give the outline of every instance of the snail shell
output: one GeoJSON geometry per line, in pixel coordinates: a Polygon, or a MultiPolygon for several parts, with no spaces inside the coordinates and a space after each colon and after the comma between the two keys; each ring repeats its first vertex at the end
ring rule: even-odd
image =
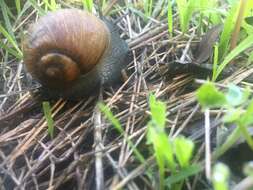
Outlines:
{"type": "Polygon", "coordinates": [[[24,42],[24,62],[28,72],[37,80],[48,93],[55,97],[59,97],[74,98],[89,94],[100,83],[109,84],[119,76],[120,71],[124,66],[125,60],[128,50],[126,43],[120,38],[115,28],[110,22],[101,20],[87,12],[76,9],[64,9],[54,12],[52,12],[41,18],[30,28],[28,36],[24,42]]]}

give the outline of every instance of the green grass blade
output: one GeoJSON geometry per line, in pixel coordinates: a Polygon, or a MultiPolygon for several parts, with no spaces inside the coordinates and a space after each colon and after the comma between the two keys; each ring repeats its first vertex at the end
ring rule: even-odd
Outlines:
{"type": "Polygon", "coordinates": [[[9,11],[10,13],[9,8],[5,3],[4,1],[0,1],[0,5],[2,12],[2,14],[4,18],[5,26],[7,31],[12,38],[15,43],[17,43],[15,39],[15,36],[13,32],[12,25],[10,21],[9,15],[8,14],[9,11]]]}
{"type": "Polygon", "coordinates": [[[214,79],[217,74],[216,72],[217,70],[219,53],[218,49],[219,45],[216,44],[214,47],[214,54],[213,63],[213,67],[212,71],[213,71],[212,76],[212,80],[214,83],[214,79]]]}
{"type": "Polygon", "coordinates": [[[19,59],[22,59],[22,55],[19,54],[15,49],[11,48],[6,45],[1,41],[0,42],[0,48],[5,50],[14,56],[19,59]]]}
{"type": "Polygon", "coordinates": [[[21,22],[20,20],[24,15],[25,13],[31,6],[30,2],[26,1],[22,8],[20,13],[18,15],[15,22],[15,25],[19,25],[17,24],[21,22]]]}
{"type": "Polygon", "coordinates": [[[183,32],[185,31],[185,26],[186,28],[185,23],[185,16],[184,16],[186,12],[186,7],[185,7],[187,3],[186,0],[176,0],[177,5],[178,9],[180,23],[180,27],[183,32]]]}
{"type": "Polygon", "coordinates": [[[102,103],[99,103],[98,106],[100,110],[112,124],[120,133],[123,133],[124,131],[121,126],[120,122],[119,121],[113,114],[107,106],[102,103]]]}
{"type": "Polygon", "coordinates": [[[162,128],[160,129],[164,129],[166,122],[166,107],[165,103],[162,102],[157,100],[156,99],[155,95],[151,94],[149,97],[149,104],[151,113],[152,121],[156,126],[162,128]]]}
{"type": "Polygon", "coordinates": [[[51,5],[50,3],[51,7],[51,10],[56,10],[57,8],[57,4],[55,0],[51,0],[51,5]]]}
{"type": "Polygon", "coordinates": [[[218,148],[214,151],[212,155],[213,155],[213,159],[215,160],[217,159],[233,146],[237,141],[240,137],[241,136],[241,132],[239,128],[237,126],[228,137],[227,137],[225,142],[218,148]]]}
{"type": "Polygon", "coordinates": [[[251,136],[251,135],[247,129],[247,127],[243,125],[238,125],[239,129],[240,127],[241,132],[250,148],[251,148],[252,151],[253,149],[253,140],[251,136]]]}
{"type": "Polygon", "coordinates": [[[45,11],[49,10],[48,9],[48,8],[52,11],[56,10],[57,8],[57,2],[56,4],[55,0],[51,0],[49,4],[49,1],[47,0],[43,0],[43,1],[45,5],[45,11]]]}
{"type": "Polygon", "coordinates": [[[17,45],[16,41],[14,40],[10,34],[6,31],[4,27],[0,24],[0,34],[1,32],[4,36],[5,37],[6,37],[9,43],[14,47],[17,52],[18,56],[16,57],[20,58],[22,57],[22,53],[21,51],[17,45]]]}
{"type": "Polygon", "coordinates": [[[179,13],[180,25],[180,27],[183,33],[185,33],[188,29],[189,23],[192,18],[192,14],[193,14],[196,9],[197,11],[198,6],[197,5],[199,4],[199,0],[187,0],[189,1],[183,0],[176,0],[177,5],[179,13]]]}
{"type": "Polygon", "coordinates": [[[178,173],[171,176],[167,178],[165,182],[168,185],[166,186],[171,186],[173,184],[181,182],[185,179],[198,173],[202,170],[200,166],[198,165],[192,165],[188,167],[179,171],[178,173]]]}
{"type": "Polygon", "coordinates": [[[15,0],[16,7],[18,15],[19,13],[20,15],[21,9],[21,5],[20,0],[15,0]]]}
{"type": "Polygon", "coordinates": [[[167,17],[168,25],[168,29],[172,36],[173,28],[173,20],[172,5],[171,0],[168,0],[168,4],[167,17]]]}
{"type": "Polygon", "coordinates": [[[151,0],[144,0],[144,12],[147,17],[150,17],[152,12],[153,1],[151,0]]]}
{"type": "Polygon", "coordinates": [[[235,25],[235,19],[238,12],[238,3],[234,3],[230,10],[229,11],[224,22],[224,25],[223,30],[221,34],[219,46],[219,60],[222,60],[224,56],[225,56],[229,49],[229,43],[231,36],[232,33],[235,25]]]}
{"type": "Polygon", "coordinates": [[[43,1],[45,5],[45,11],[48,11],[48,7],[50,7],[50,5],[48,1],[49,0],[43,0],[43,1]]]}
{"type": "Polygon", "coordinates": [[[92,12],[93,6],[94,8],[93,0],[82,0],[84,8],[90,12],[92,12]]]}
{"type": "Polygon", "coordinates": [[[53,138],[54,132],[54,124],[51,112],[51,108],[49,102],[44,102],[42,103],[43,107],[44,115],[47,122],[48,128],[48,134],[49,134],[51,138],[53,138]]]}
{"type": "Polygon", "coordinates": [[[253,45],[253,34],[249,36],[245,39],[239,44],[238,44],[236,48],[231,51],[225,58],[223,62],[218,66],[217,72],[214,78],[214,80],[216,80],[228,63],[232,60],[238,55],[245,50],[253,45]]]}
{"type": "Polygon", "coordinates": [[[187,32],[187,31],[189,27],[190,20],[192,19],[192,16],[194,12],[197,8],[198,0],[188,0],[187,7],[184,17],[185,19],[184,18],[185,23],[184,24],[184,28],[183,32],[187,32]]]}
{"type": "Polygon", "coordinates": [[[126,138],[128,145],[132,148],[134,153],[140,162],[143,163],[145,162],[145,160],[143,156],[141,154],[137,149],[130,139],[126,136],[124,131],[118,119],[116,118],[108,107],[102,103],[98,103],[98,106],[100,110],[112,124],[119,132],[120,133],[126,138]]]}

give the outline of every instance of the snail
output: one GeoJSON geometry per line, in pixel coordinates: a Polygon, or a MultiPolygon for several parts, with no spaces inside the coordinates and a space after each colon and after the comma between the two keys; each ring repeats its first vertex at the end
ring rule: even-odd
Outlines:
{"type": "Polygon", "coordinates": [[[116,26],[104,18],[100,19],[88,12],[76,9],[62,9],[54,12],[50,12],[46,15],[42,17],[34,24],[29,28],[28,33],[23,45],[24,63],[26,69],[34,79],[40,83],[44,92],[53,97],[61,97],[69,99],[79,98],[90,94],[96,90],[99,85],[111,85],[120,78],[122,69],[126,66],[126,60],[129,49],[124,40],[120,38],[116,26]]]}

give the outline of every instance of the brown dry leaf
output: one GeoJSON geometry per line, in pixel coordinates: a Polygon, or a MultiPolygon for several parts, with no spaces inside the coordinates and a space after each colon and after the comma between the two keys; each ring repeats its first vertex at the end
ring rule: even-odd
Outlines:
{"type": "Polygon", "coordinates": [[[213,53],[213,47],[216,42],[218,39],[221,32],[223,28],[223,25],[217,25],[213,27],[202,37],[202,39],[199,44],[196,52],[195,53],[194,58],[195,56],[194,62],[198,64],[206,62],[212,55],[213,53]]]}

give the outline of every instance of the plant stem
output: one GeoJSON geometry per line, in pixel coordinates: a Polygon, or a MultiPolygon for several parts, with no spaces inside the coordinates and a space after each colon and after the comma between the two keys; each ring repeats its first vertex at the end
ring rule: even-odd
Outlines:
{"type": "Polygon", "coordinates": [[[238,37],[240,30],[241,25],[243,20],[245,10],[247,3],[248,0],[241,0],[240,3],[240,7],[236,22],[233,34],[232,33],[231,45],[230,50],[233,50],[236,46],[238,38],[238,37]]]}

